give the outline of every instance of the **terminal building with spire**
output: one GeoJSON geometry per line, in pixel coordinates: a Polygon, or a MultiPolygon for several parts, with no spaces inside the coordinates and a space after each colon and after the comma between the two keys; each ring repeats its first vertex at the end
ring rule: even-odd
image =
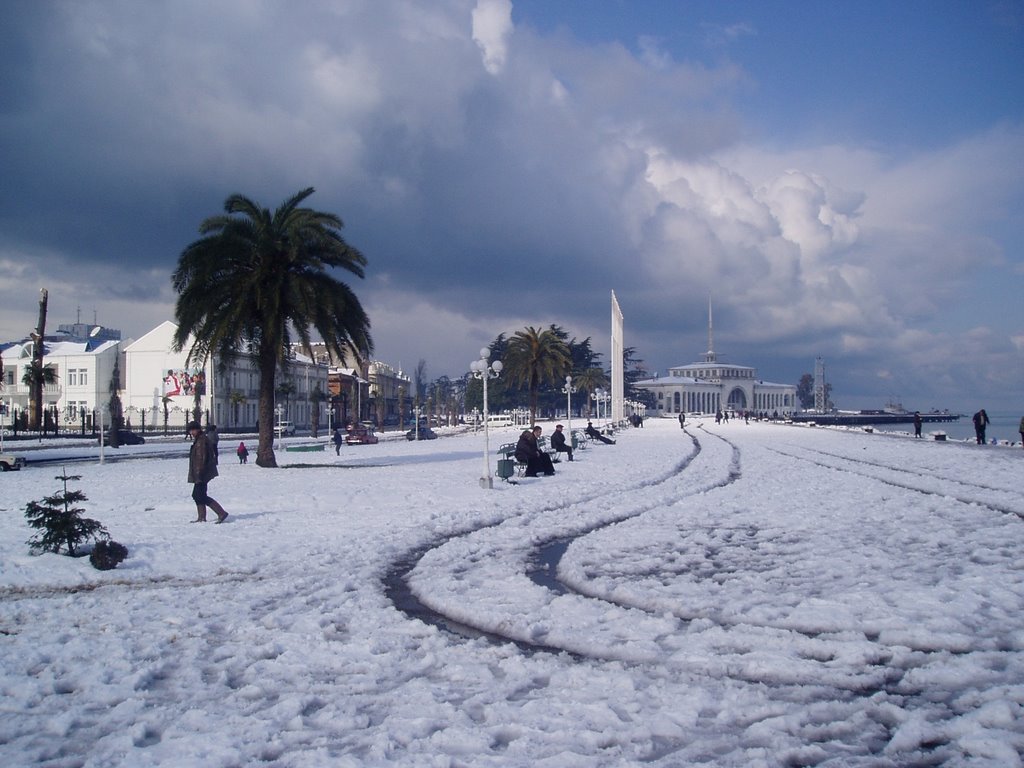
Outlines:
{"type": "Polygon", "coordinates": [[[718,362],[714,348],[711,304],[709,300],[708,313],[708,349],[702,361],[668,368],[667,375],[637,382],[636,387],[653,393],[654,407],[648,410],[648,415],[669,416],[681,413],[698,413],[713,414],[720,410],[738,413],[747,412],[782,416],[792,414],[797,408],[796,385],[766,382],[758,378],[756,368],[718,362]]]}

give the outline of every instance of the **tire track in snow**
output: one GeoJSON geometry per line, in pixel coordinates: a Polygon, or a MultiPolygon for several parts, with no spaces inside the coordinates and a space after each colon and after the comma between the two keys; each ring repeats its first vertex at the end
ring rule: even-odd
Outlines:
{"type": "MultiPolygon", "coordinates": [[[[635,652],[620,654],[612,643],[564,642],[569,633],[594,629],[590,624],[560,629],[558,608],[537,620],[540,631],[531,633],[530,624],[495,628],[492,621],[475,621],[473,606],[459,614],[420,605],[442,621],[473,629],[496,641],[512,643],[524,651],[561,653],[574,663],[616,661],[638,672],[651,685],[685,686],[692,676],[722,680],[725,686],[738,685],[774,715],[784,706],[790,722],[777,721],[771,716],[738,724],[740,733],[783,731],[806,748],[824,750],[824,754],[873,759],[883,753],[893,736],[893,724],[884,711],[888,700],[908,701],[917,694],[906,683],[906,674],[917,666],[914,659],[894,654],[892,649],[868,640],[847,642],[824,633],[802,633],[787,627],[710,620],[708,634],[718,637],[705,640],[692,657],[687,647],[692,639],[670,625],[635,652]],[[862,725],[837,738],[836,718],[858,720],[862,725]],[[765,666],[765,653],[786,660],[782,667],[765,666]]],[[[523,576],[529,575],[535,588],[553,586],[560,599],[583,601],[592,615],[616,614],[609,620],[615,625],[645,624],[641,632],[656,630],[663,617],[645,607],[578,592],[560,581],[555,570],[538,564],[544,553],[563,551],[571,542],[613,525],[735,482],[741,478],[741,455],[737,446],[719,435],[704,432],[732,448],[727,472],[697,486],[654,499],[631,498],[645,483],[600,496],[619,508],[617,515],[541,541],[527,550],[523,576]]],[[[639,760],[659,763],[693,747],[689,739],[658,737],[639,760]]],[[[451,537],[438,547],[426,548],[402,577],[407,579],[418,563],[437,549],[486,532],[498,533],[511,519],[451,537]]],[[[695,449],[672,476],[658,480],[660,486],[695,468],[694,461],[705,452],[699,439],[690,434],[695,449]]],[[[540,518],[526,514],[518,516],[524,524],[518,533],[520,543],[540,518]]],[[[941,738],[919,754],[942,754],[947,745],[941,738]]],[[[494,551],[479,542],[476,557],[485,562],[494,551]]],[[[715,731],[719,726],[711,712],[700,728],[715,731]]],[[[553,506],[544,511],[569,513],[575,505],[553,506]]],[[[578,604],[563,613],[570,622],[581,610],[578,604]]],[[[453,562],[459,563],[462,552],[455,552],[453,562]]]]}
{"type": "MultiPolygon", "coordinates": [[[[956,492],[936,491],[933,485],[903,482],[866,471],[860,471],[847,465],[860,465],[882,469],[898,474],[915,474],[914,471],[811,449],[802,449],[804,454],[786,451],[776,448],[768,449],[783,456],[803,461],[828,469],[845,472],[874,480],[885,485],[915,492],[928,496],[951,499],[964,504],[981,506],[998,513],[1024,518],[1024,503],[1018,508],[994,501],[971,496],[956,492]],[[806,453],[825,458],[821,459],[810,458],[806,453]],[[834,463],[844,461],[846,465],[834,463]],[[831,463],[826,459],[834,459],[831,463]]],[[[973,488],[997,493],[1019,498],[1020,494],[1014,492],[927,473],[933,482],[937,480],[961,488],[973,488]]]]}
{"type": "MultiPolygon", "coordinates": [[[[612,520],[568,536],[563,535],[540,542],[533,547],[528,559],[530,567],[526,574],[537,584],[560,594],[574,594],[593,599],[602,599],[606,602],[624,607],[632,607],[610,600],[575,590],[560,579],[557,573],[559,562],[570,545],[575,541],[610,526],[638,516],[667,504],[675,504],[687,497],[729,485],[741,477],[741,463],[739,449],[730,441],[718,435],[711,435],[732,446],[732,459],[728,475],[723,479],[704,487],[689,491],[667,502],[663,500],[625,513],[621,518],[612,520]]],[[[678,469],[678,475],[686,470],[702,451],[701,443],[693,434],[686,430],[694,445],[694,451],[678,469]]],[[[700,425],[699,429],[710,435],[700,425]]]]}
{"type": "MultiPolygon", "coordinates": [[[[683,474],[703,451],[700,442],[690,431],[685,431],[691,442],[691,451],[668,471],[653,479],[639,480],[610,492],[604,490],[592,493],[569,504],[556,503],[508,517],[490,524],[459,530],[414,549],[392,562],[383,579],[386,594],[396,608],[409,617],[468,638],[484,637],[496,642],[511,643],[528,652],[543,651],[557,653],[567,652],[580,657],[587,656],[566,648],[534,640],[526,640],[476,624],[469,615],[454,616],[449,612],[427,605],[410,585],[410,575],[429,554],[453,543],[528,518],[534,521],[576,508],[582,508],[599,501],[608,506],[617,506],[616,500],[634,495],[640,490],[660,486],[683,474]]],[[[661,500],[602,518],[601,522],[588,524],[570,533],[563,532],[548,538],[532,548],[530,552],[562,540],[568,541],[641,514],[666,502],[661,500]]],[[[689,493],[697,493],[734,481],[738,475],[738,450],[734,448],[733,464],[728,476],[723,480],[710,483],[689,493]]]]}
{"type": "MultiPolygon", "coordinates": [[[[807,748],[825,748],[825,754],[864,761],[898,759],[909,748],[918,764],[939,764],[962,755],[957,746],[958,715],[932,700],[930,692],[912,677],[916,671],[946,666],[947,659],[968,656],[976,651],[991,654],[991,649],[946,647],[927,650],[895,647],[864,631],[861,641],[847,642],[842,633],[802,630],[795,627],[700,615],[727,633],[720,651],[724,657],[720,664],[699,662],[689,671],[767,687],[770,701],[788,702],[796,708],[788,713],[794,724],[783,729],[800,738],[807,748]],[[932,723],[929,737],[893,750],[893,739],[898,737],[899,722],[889,719],[892,708],[901,709],[915,718],[932,723]],[[789,649],[803,660],[780,676],[758,664],[758,653],[789,649]],[[862,720],[862,726],[838,738],[834,727],[837,719],[862,720]],[[744,658],[750,652],[753,661],[748,664],[744,658]],[[861,728],[870,728],[870,737],[861,728]]],[[[636,601],[623,600],[596,590],[592,592],[554,576],[546,576],[539,582],[562,593],[579,594],[633,610],[658,613],[636,601]]],[[[910,491],[930,493],[925,489],[768,448],[781,455],[805,460],[829,470],[845,471],[910,491]]],[[[540,556],[553,569],[574,538],[547,544],[551,552],[540,556]]],[[[649,755],[649,760],[660,760],[687,749],[688,745],[668,740],[649,755]]],[[[960,495],[955,501],[979,505],[997,512],[1021,515],[1018,510],[960,495]]],[[[934,476],[938,479],[981,490],[1007,494],[1006,490],[934,476]]],[[[843,460],[900,472],[910,471],[877,463],[832,456],[843,460]]],[[[685,673],[688,664],[676,665],[674,659],[666,662],[685,673]]],[[[682,620],[699,618],[676,613],[682,620]]],[[[947,498],[950,494],[931,492],[934,496],[947,498]]]]}
{"type": "Polygon", "coordinates": [[[925,476],[962,486],[1000,493],[1016,493],[1015,489],[982,484],[948,477],[920,467],[909,469],[902,467],[897,467],[880,462],[817,449],[807,449],[802,446],[790,445],[789,448],[800,450],[811,451],[817,454],[892,471],[917,476],[925,476]]]}

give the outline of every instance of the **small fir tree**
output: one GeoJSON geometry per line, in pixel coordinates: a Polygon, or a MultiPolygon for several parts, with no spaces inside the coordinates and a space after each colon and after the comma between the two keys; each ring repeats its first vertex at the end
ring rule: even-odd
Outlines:
{"type": "Polygon", "coordinates": [[[72,505],[88,500],[82,491],[67,489],[68,480],[79,480],[81,476],[68,476],[64,468],[64,474],[55,478],[63,482],[63,490],[51,496],[45,497],[42,502],[32,501],[27,504],[25,514],[30,526],[41,531],[26,543],[35,549],[57,553],[65,545],[70,556],[75,556],[76,548],[83,542],[89,539],[109,539],[109,534],[98,521],[80,516],[86,510],[72,505]]]}

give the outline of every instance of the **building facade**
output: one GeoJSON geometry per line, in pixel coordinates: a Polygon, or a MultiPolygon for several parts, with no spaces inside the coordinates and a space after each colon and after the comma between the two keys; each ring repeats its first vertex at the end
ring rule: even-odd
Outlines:
{"type": "MultiPolygon", "coordinates": [[[[55,383],[43,385],[44,417],[48,426],[66,430],[92,427],[94,411],[109,402],[112,382],[117,375],[114,385],[119,391],[124,379],[123,355],[118,333],[92,326],[107,332],[81,337],[66,333],[59,333],[44,340],[43,366],[54,371],[55,383]]],[[[0,401],[3,405],[0,422],[6,427],[30,407],[30,387],[22,382],[26,369],[31,365],[35,341],[27,340],[6,345],[2,350],[2,388],[0,392],[0,401]]]]}
{"type": "MultiPolygon", "coordinates": [[[[260,377],[255,357],[244,353],[227,362],[214,355],[202,366],[186,365],[189,344],[180,352],[174,352],[172,344],[177,327],[172,321],[166,321],[125,348],[125,389],[122,398],[127,416],[146,413],[146,424],[167,424],[174,430],[183,429],[197,407],[207,423],[215,423],[221,431],[255,431],[257,427],[260,377]]],[[[280,411],[279,421],[292,422],[299,430],[310,429],[315,420],[320,429],[327,426],[328,367],[298,353],[291,353],[287,363],[278,370],[276,406],[280,411]]]]}
{"type": "Polygon", "coordinates": [[[654,397],[654,407],[648,415],[672,415],[680,413],[700,413],[709,414],[724,410],[740,413],[747,412],[786,415],[796,411],[796,385],[777,384],[758,379],[756,369],[751,367],[719,363],[713,359],[702,362],[672,367],[665,376],[637,382],[636,386],[651,392],[654,397]]]}
{"type": "Polygon", "coordinates": [[[367,374],[369,396],[371,401],[370,408],[378,427],[397,426],[404,420],[405,416],[399,412],[403,409],[408,412],[411,400],[411,379],[399,369],[379,361],[371,361],[368,366],[367,374]]]}
{"type": "Polygon", "coordinates": [[[714,349],[711,307],[709,300],[708,315],[708,350],[704,355],[703,361],[669,368],[667,375],[637,382],[635,386],[653,393],[654,407],[648,415],[666,416],[682,413],[712,414],[719,411],[744,412],[781,416],[793,413],[797,409],[796,386],[766,382],[758,378],[756,369],[752,367],[719,363],[714,349]]]}
{"type": "Polygon", "coordinates": [[[333,357],[324,343],[320,342],[311,346],[314,357],[318,362],[330,365],[329,379],[331,416],[334,423],[344,428],[349,422],[372,421],[380,429],[402,423],[400,412],[404,407],[407,416],[409,411],[411,380],[409,376],[390,364],[361,357],[348,350],[344,358],[339,360],[333,357]]]}

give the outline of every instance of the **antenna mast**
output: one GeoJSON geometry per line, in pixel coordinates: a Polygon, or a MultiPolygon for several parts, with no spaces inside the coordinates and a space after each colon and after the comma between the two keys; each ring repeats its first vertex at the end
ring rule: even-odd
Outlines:
{"type": "Polygon", "coordinates": [[[713,346],[713,331],[712,308],[711,296],[709,292],[708,303],[708,349],[705,356],[705,362],[710,363],[715,362],[716,358],[713,346]]]}
{"type": "Polygon", "coordinates": [[[814,389],[814,408],[816,412],[823,413],[826,411],[827,403],[825,377],[825,366],[822,358],[818,356],[815,362],[814,389]]]}

